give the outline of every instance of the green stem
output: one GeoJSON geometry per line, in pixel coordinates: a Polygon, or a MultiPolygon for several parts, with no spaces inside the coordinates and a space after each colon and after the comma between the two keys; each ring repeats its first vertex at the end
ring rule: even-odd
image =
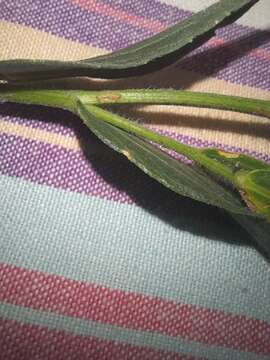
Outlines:
{"type": "Polygon", "coordinates": [[[0,100],[5,101],[42,105],[62,108],[77,113],[77,107],[78,101],[89,107],[89,111],[98,118],[113,124],[137,135],[157,143],[186,156],[204,167],[214,173],[233,183],[233,175],[231,170],[226,166],[208,157],[199,150],[177,142],[171,139],[153,132],[138,125],[120,116],[91,105],[117,104],[161,104],[184,105],[207,107],[250,113],[270,117],[270,101],[245,98],[206,93],[172,90],[117,90],[107,91],[51,90],[30,90],[16,89],[18,90],[0,91],[0,100]]]}
{"type": "Polygon", "coordinates": [[[75,112],[76,106],[76,95],[80,92],[70,90],[66,91],[62,90],[41,90],[37,89],[27,90],[20,89],[5,91],[0,90],[0,101],[5,102],[11,102],[28,104],[35,105],[40,105],[60,108],[68,110],[75,112]]]}
{"type": "Polygon", "coordinates": [[[153,90],[143,89],[130,89],[126,90],[120,90],[106,91],[92,92],[88,95],[87,93],[78,95],[84,103],[95,104],[149,104],[172,105],[179,105],[210,108],[227,110],[246,113],[254,114],[270,118],[270,101],[264,100],[240,97],[198,92],[194,92],[182,90],[173,90],[157,89],[153,90]]]}
{"type": "Polygon", "coordinates": [[[68,90],[20,90],[0,91],[0,100],[5,101],[43,105],[63,108],[75,112],[77,99],[80,99],[83,103],[100,105],[105,104],[145,104],[176,105],[193,106],[220,109],[246,113],[253,114],[270,118],[270,101],[240,97],[206,93],[194,92],[178,90],[153,90],[141,89],[119,90],[104,91],[68,90]]]}
{"type": "Polygon", "coordinates": [[[127,119],[117,114],[112,113],[99,107],[93,105],[85,104],[79,101],[78,110],[78,115],[82,117],[87,126],[87,116],[83,116],[83,112],[90,114],[95,118],[113,125],[142,138],[156,143],[185,156],[210,171],[214,174],[219,176],[233,184],[234,180],[233,172],[226,166],[214,160],[209,158],[198,149],[189,146],[178,142],[168,137],[158,134],[127,119]]]}

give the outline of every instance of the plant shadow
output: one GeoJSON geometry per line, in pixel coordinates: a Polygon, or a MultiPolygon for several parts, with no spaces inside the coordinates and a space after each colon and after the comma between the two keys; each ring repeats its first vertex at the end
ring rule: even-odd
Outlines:
{"type": "MultiPolygon", "coordinates": [[[[215,45],[210,47],[206,44],[183,57],[171,65],[155,71],[139,76],[109,80],[80,77],[51,80],[35,81],[28,83],[28,87],[35,88],[97,90],[106,88],[107,89],[142,88],[165,88],[188,89],[195,83],[211,76],[215,76],[218,72],[236,60],[240,59],[244,56],[249,54],[254,50],[270,41],[270,29],[268,30],[251,30],[246,34],[236,39],[215,45]],[[188,74],[184,73],[188,69],[188,74]]],[[[15,87],[24,86],[16,83],[15,87]]]]}
{"type": "MultiPolygon", "coordinates": [[[[270,30],[250,30],[248,34],[231,41],[225,43],[211,48],[203,47],[191,53],[174,64],[161,70],[146,75],[124,79],[106,80],[83,78],[61,79],[52,81],[52,80],[28,83],[28,88],[65,89],[98,90],[105,89],[146,88],[163,88],[190,89],[194,85],[211,76],[215,76],[219,71],[231,63],[270,41],[270,30]],[[190,71],[190,69],[196,69],[197,71],[190,71]]],[[[234,118],[231,112],[227,112],[219,110],[211,110],[212,118],[204,109],[199,113],[195,114],[192,108],[186,107],[184,112],[183,107],[179,107],[177,112],[167,111],[164,106],[162,113],[155,110],[145,111],[145,106],[128,106],[122,105],[118,107],[120,113],[131,115],[131,117],[142,118],[144,123],[160,125],[177,125],[185,129],[200,129],[219,132],[221,135],[225,132],[230,132],[236,134],[244,134],[268,140],[270,137],[269,124],[265,119],[250,115],[234,118]]],[[[12,105],[12,107],[3,105],[1,111],[12,116],[12,112],[18,113],[16,105],[12,105]]],[[[0,85],[0,89],[11,89],[15,86],[5,85],[0,85]]],[[[25,108],[24,112],[28,115],[29,111],[25,108]]],[[[25,88],[16,84],[16,88],[20,87],[25,88]]]]}
{"type": "MultiPolygon", "coordinates": [[[[121,155],[111,150],[93,135],[78,120],[75,116],[62,110],[33,106],[27,106],[15,104],[1,104],[1,113],[9,117],[23,116],[26,122],[34,118],[41,123],[50,123],[50,119],[55,119],[59,125],[68,128],[75,133],[80,142],[82,150],[90,165],[105,181],[122,192],[126,193],[134,203],[165,222],[178,229],[206,237],[210,239],[223,241],[240,246],[254,246],[259,250],[245,230],[240,227],[229,215],[220,210],[177,195],[143,173],[134,165],[121,155]]],[[[221,68],[255,48],[270,40],[270,31],[255,31],[247,35],[214,49],[207,49],[199,53],[192,54],[173,65],[158,72],[135,78],[103,81],[82,78],[53,81],[45,81],[41,83],[32,83],[31,87],[43,88],[86,89],[119,89],[123,88],[164,87],[188,89],[196,82],[206,77],[215,75],[221,68]],[[206,73],[192,73],[192,76],[181,76],[183,69],[188,68],[189,64],[199,64],[204,61],[208,61],[213,56],[216,60],[206,73]],[[226,56],[222,55],[226,49],[226,56]],[[222,61],[219,57],[224,57],[222,61]]],[[[196,118],[197,124],[193,118],[182,118],[181,121],[185,121],[187,126],[210,127],[214,128],[219,127],[221,132],[229,128],[225,121],[215,124],[215,120],[201,122],[201,118],[196,118]]],[[[266,124],[256,128],[258,136],[267,137],[266,124]]],[[[158,124],[163,121],[159,114],[152,114],[158,124]]],[[[229,131],[239,131],[237,125],[229,131]]],[[[245,130],[253,133],[253,127],[245,130]]],[[[166,122],[170,120],[166,116],[166,122]]],[[[176,118],[171,120],[177,122],[176,118]]]]}
{"type": "Polygon", "coordinates": [[[199,236],[203,236],[213,240],[224,241],[233,245],[242,246],[254,246],[258,249],[251,238],[225,211],[196,201],[189,198],[180,196],[162,185],[144,173],[122,155],[112,150],[83,126],[76,129],[84,155],[98,174],[108,183],[122,192],[128,195],[134,204],[142,208],[151,214],[177,229],[189,232],[199,236]]]}
{"type": "MultiPolygon", "coordinates": [[[[86,126],[82,124],[78,117],[66,111],[59,109],[53,109],[37,106],[29,106],[27,113],[23,111],[24,115],[24,122],[31,122],[33,118],[39,121],[41,126],[51,122],[47,119],[52,119],[52,115],[57,120],[58,124],[62,124],[63,128],[68,128],[76,137],[79,141],[82,152],[90,167],[93,170],[107,183],[119,191],[128,195],[132,202],[154,216],[158,217],[162,221],[177,229],[218,241],[222,241],[237,246],[253,246],[265,256],[261,249],[254,242],[248,233],[230,217],[227,213],[222,210],[193,200],[176,194],[145,174],[122,155],[112,150],[95,136],[90,131],[86,126]]],[[[27,107],[20,104],[15,104],[17,109],[18,114],[27,107]]],[[[14,117],[14,106],[12,106],[12,114],[14,117]]]]}
{"type": "MultiPolygon", "coordinates": [[[[221,118],[219,115],[223,110],[219,110],[211,109],[212,116],[210,118],[208,110],[204,114],[204,109],[200,109],[200,114],[195,113],[190,110],[185,110],[183,114],[178,105],[174,107],[175,111],[172,111],[172,105],[168,111],[166,106],[158,107],[151,107],[151,109],[147,106],[122,105],[121,107],[117,106],[117,113],[132,119],[138,120],[146,125],[150,125],[175,126],[187,129],[196,129],[217,131],[221,133],[232,133],[242,135],[249,135],[258,138],[270,140],[269,121],[262,119],[258,120],[258,117],[254,116],[254,121],[250,122],[245,119],[236,119],[228,117],[221,118]]],[[[113,105],[110,110],[114,111],[113,105]]],[[[254,115],[246,115],[246,117],[254,115]]]]}

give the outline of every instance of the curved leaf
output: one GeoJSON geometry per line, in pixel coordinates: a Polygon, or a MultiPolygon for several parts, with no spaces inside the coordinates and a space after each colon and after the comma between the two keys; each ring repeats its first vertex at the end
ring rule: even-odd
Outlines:
{"type": "Polygon", "coordinates": [[[244,207],[236,194],[232,193],[220,185],[198,169],[177,161],[156,147],[121,129],[97,119],[90,114],[82,103],[78,103],[78,107],[77,111],[89,129],[101,140],[116,151],[124,155],[132,162],[148,175],[158,181],[165,186],[180,195],[189,197],[196,200],[225,209],[251,236],[267,256],[270,259],[270,225],[265,220],[249,216],[251,213],[244,207]]]}
{"type": "Polygon", "coordinates": [[[0,62],[0,78],[9,81],[33,80],[75,76],[86,76],[104,78],[113,78],[131,76],[153,71],[172,63],[177,59],[199,46],[213,36],[217,28],[232,22],[244,14],[249,8],[255,4],[258,0],[221,0],[211,6],[168,29],[152,37],[123,49],[110,54],[80,61],[61,61],[39,60],[8,60],[0,62]]]}
{"type": "Polygon", "coordinates": [[[233,213],[231,213],[231,215],[251,236],[259,246],[260,249],[263,250],[264,254],[267,255],[268,259],[270,259],[270,224],[265,221],[266,220],[261,219],[248,217],[240,215],[233,213]]]}
{"type": "Polygon", "coordinates": [[[132,134],[96,118],[90,113],[85,105],[79,102],[77,110],[78,114],[90,130],[105,143],[116,151],[121,153],[148,175],[155,179],[168,188],[181,195],[186,196],[205,203],[219,207],[238,214],[253,216],[242,203],[237,195],[227,190],[207,175],[198,169],[180,162],[174,159],[156,147],[132,134]]]}

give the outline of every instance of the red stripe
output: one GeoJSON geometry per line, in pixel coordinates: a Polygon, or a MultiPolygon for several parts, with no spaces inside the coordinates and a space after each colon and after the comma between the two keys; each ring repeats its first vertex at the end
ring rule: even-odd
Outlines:
{"type": "MultiPolygon", "coordinates": [[[[72,3],[83,8],[115,19],[126,23],[141,27],[154,32],[160,32],[168,28],[168,26],[159,21],[147,18],[143,18],[129,13],[125,11],[116,9],[110,6],[103,3],[99,3],[94,0],[91,1],[87,0],[68,0],[72,3]]],[[[249,51],[247,56],[266,61],[270,61],[270,53],[263,49],[260,48],[249,51]]],[[[231,47],[231,43],[216,37],[210,40],[206,43],[211,47],[227,44],[231,47]]]]}
{"type": "Polygon", "coordinates": [[[160,22],[156,20],[152,20],[148,19],[132,14],[130,14],[125,11],[116,9],[110,6],[103,3],[99,3],[94,0],[91,1],[87,0],[69,0],[69,2],[79,6],[87,10],[93,11],[100,14],[111,17],[117,20],[130,24],[144,28],[151,31],[158,32],[162,31],[162,30],[166,29],[166,26],[160,22]]]}
{"type": "Polygon", "coordinates": [[[58,314],[144,331],[151,331],[171,336],[180,337],[187,340],[196,341],[211,345],[228,347],[264,355],[270,355],[270,326],[267,322],[254,319],[241,315],[230,314],[220,311],[174,302],[133,293],[110,289],[99,285],[88,284],[55,276],[2,264],[0,268],[0,300],[24,307],[54,312],[58,314]]]}
{"type": "Polygon", "coordinates": [[[47,360],[58,360],[62,359],[77,360],[87,359],[96,360],[120,359],[147,360],[160,360],[164,359],[171,360],[196,360],[194,357],[184,356],[170,352],[160,351],[156,351],[149,348],[109,341],[87,336],[75,336],[63,331],[53,330],[39,326],[33,325],[20,324],[12,320],[0,319],[0,359],[11,360],[28,360],[32,359],[47,360]]]}

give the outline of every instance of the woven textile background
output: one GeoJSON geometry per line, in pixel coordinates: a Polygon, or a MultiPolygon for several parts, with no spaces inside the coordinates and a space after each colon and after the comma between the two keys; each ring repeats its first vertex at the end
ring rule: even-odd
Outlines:
{"type": "MultiPolygon", "coordinates": [[[[147,177],[120,155],[114,153],[94,137],[75,116],[61,110],[13,104],[0,104],[0,359],[163,359],[260,360],[270,358],[270,265],[255,248],[247,233],[224,214],[215,209],[175,195],[147,177]]],[[[1,0],[0,5],[0,59],[27,58],[82,59],[117,49],[147,37],[164,29],[215,1],[210,0],[1,0]]],[[[105,85],[109,88],[130,87],[170,87],[270,99],[270,0],[262,0],[235,24],[223,28],[207,44],[172,66],[157,73],[134,79],[109,81],[105,85]]],[[[223,149],[241,151],[270,162],[270,121],[253,116],[212,110],[177,107],[146,106],[137,108],[124,107],[121,111],[186,143],[198,146],[216,146],[223,149]]],[[[72,86],[92,89],[104,87],[104,82],[85,79],[58,82],[54,86],[72,86]]]]}

